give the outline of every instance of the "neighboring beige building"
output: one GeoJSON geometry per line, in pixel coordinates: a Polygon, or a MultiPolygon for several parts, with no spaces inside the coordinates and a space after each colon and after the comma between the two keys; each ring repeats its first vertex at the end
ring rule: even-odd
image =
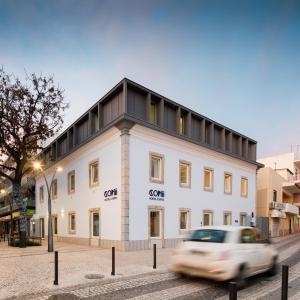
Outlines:
{"type": "Polygon", "coordinates": [[[259,169],[257,177],[257,190],[256,217],[269,217],[269,232],[272,237],[294,233],[300,231],[300,218],[299,214],[300,198],[300,161],[295,153],[288,153],[283,155],[273,156],[258,160],[258,161],[266,166],[263,168],[259,169]]]}

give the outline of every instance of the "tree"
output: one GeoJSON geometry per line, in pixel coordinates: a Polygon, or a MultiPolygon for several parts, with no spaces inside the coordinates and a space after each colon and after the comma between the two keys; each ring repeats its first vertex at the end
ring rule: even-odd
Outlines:
{"type": "Polygon", "coordinates": [[[9,180],[12,186],[12,197],[17,206],[20,213],[20,247],[26,247],[27,234],[26,203],[23,203],[21,184],[22,178],[31,171],[31,160],[43,149],[43,145],[46,140],[52,137],[61,129],[63,122],[63,113],[68,106],[64,101],[63,90],[55,85],[53,76],[37,76],[36,74],[26,75],[26,80],[24,84],[17,77],[7,74],[2,67],[0,70],[0,176],[9,180]]]}

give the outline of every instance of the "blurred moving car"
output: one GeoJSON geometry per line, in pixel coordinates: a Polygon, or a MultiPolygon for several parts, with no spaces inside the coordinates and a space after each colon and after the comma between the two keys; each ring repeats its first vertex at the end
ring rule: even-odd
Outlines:
{"type": "Polygon", "coordinates": [[[246,278],[260,273],[268,271],[270,275],[275,275],[277,271],[278,253],[271,244],[270,240],[263,236],[259,229],[251,227],[244,227],[223,225],[225,226],[204,226],[192,231],[188,239],[181,243],[175,251],[171,261],[171,268],[174,272],[186,275],[198,276],[220,281],[235,280],[239,288],[244,286],[246,278]]]}

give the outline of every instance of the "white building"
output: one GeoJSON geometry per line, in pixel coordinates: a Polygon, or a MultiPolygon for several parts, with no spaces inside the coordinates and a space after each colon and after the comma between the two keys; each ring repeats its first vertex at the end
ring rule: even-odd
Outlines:
{"type": "MultiPolygon", "coordinates": [[[[45,171],[50,182],[55,169],[59,166],[63,167],[63,172],[57,174],[52,190],[52,208],[54,232],[58,240],[104,247],[115,246],[122,250],[147,249],[155,242],[162,247],[173,246],[190,228],[210,224],[222,224],[245,225],[250,223],[252,214],[255,210],[256,186],[256,171],[259,165],[256,161],[256,142],[230,129],[225,127],[125,78],[50,145],[43,155],[46,164],[45,171]]],[[[41,220],[43,235],[47,235],[47,201],[45,183],[41,175],[36,181],[36,217],[41,220]]]]}

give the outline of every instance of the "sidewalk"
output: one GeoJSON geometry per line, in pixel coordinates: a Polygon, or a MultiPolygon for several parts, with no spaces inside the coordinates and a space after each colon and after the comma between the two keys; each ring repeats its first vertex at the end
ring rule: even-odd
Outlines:
{"type": "MultiPolygon", "coordinates": [[[[151,272],[153,271],[153,254],[151,250],[128,252],[122,252],[116,251],[116,276],[111,276],[111,250],[95,248],[64,243],[60,242],[55,242],[55,248],[59,253],[59,286],[53,286],[54,274],[54,253],[48,253],[46,244],[39,247],[29,247],[24,249],[9,247],[3,243],[0,244],[0,271],[1,275],[0,290],[0,299],[18,295],[45,291],[70,286],[90,283],[95,281],[95,279],[86,279],[85,276],[89,274],[101,274],[108,278],[114,278],[151,272]]],[[[163,249],[157,249],[157,271],[167,271],[171,254],[174,249],[165,248],[163,249]]]]}

